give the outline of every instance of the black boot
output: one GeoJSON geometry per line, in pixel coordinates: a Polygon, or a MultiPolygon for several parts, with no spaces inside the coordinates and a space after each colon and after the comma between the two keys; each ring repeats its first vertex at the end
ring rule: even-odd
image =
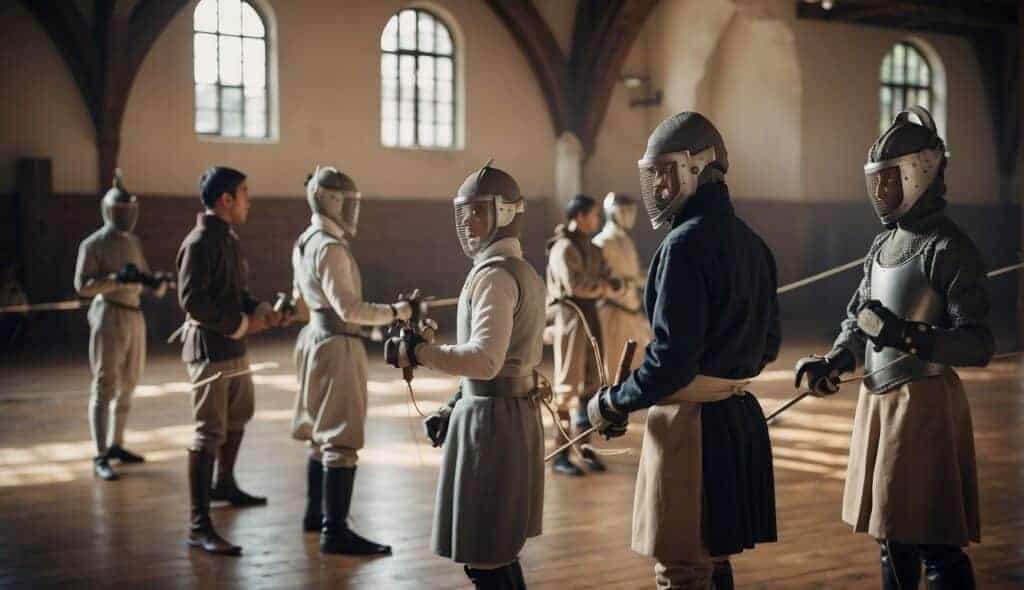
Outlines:
{"type": "Polygon", "coordinates": [[[552,470],[558,474],[576,477],[584,475],[584,471],[579,467],[570,461],[568,454],[568,448],[559,452],[552,460],[552,470]]]}
{"type": "Polygon", "coordinates": [[[303,531],[308,532],[319,532],[322,526],[323,514],[323,476],[324,468],[322,463],[313,459],[309,459],[307,467],[307,504],[303,522],[303,531]]]}
{"type": "MultiPolygon", "coordinates": [[[[924,567],[928,590],[975,590],[976,586],[971,561],[965,552],[959,547],[926,545],[920,547],[921,557],[924,567]]],[[[907,590],[906,586],[901,590],[907,590]]]]}
{"type": "Polygon", "coordinates": [[[880,558],[883,590],[915,590],[919,586],[921,562],[917,546],[890,541],[880,540],[880,558]]]}
{"type": "Polygon", "coordinates": [[[107,457],[110,459],[117,459],[123,464],[135,464],[145,462],[145,457],[127,450],[116,444],[110,446],[107,452],[107,457]]]}
{"type": "MultiPolygon", "coordinates": [[[[519,586],[514,567],[511,564],[494,569],[474,569],[464,565],[464,570],[467,576],[472,582],[477,590],[519,590],[519,586]]],[[[513,563],[518,566],[518,561],[513,563]]],[[[521,587],[526,588],[525,584],[521,587]]]]}
{"type": "Polygon", "coordinates": [[[320,544],[322,553],[329,554],[370,555],[382,555],[391,553],[391,547],[368,540],[349,529],[346,521],[348,516],[354,484],[355,468],[325,468],[323,478],[323,495],[324,517],[320,544]]]}
{"type": "Polygon", "coordinates": [[[734,583],[733,574],[730,560],[718,561],[713,563],[712,584],[713,590],[734,590],[734,583]]]}
{"type": "Polygon", "coordinates": [[[515,589],[518,590],[527,590],[527,588],[520,562],[517,558],[510,566],[515,589]]]}
{"type": "Polygon", "coordinates": [[[120,478],[118,474],[109,463],[108,457],[104,454],[94,458],[94,464],[93,468],[95,476],[107,481],[115,481],[120,478]]]}
{"type": "Polygon", "coordinates": [[[594,450],[588,446],[584,446],[582,450],[583,463],[591,472],[603,472],[607,470],[607,467],[594,450]]]}
{"type": "Polygon", "coordinates": [[[268,500],[264,497],[254,496],[240,490],[234,477],[234,469],[244,432],[245,431],[229,431],[225,442],[218,451],[217,464],[217,477],[215,486],[211,491],[211,499],[218,501],[228,501],[234,506],[248,506],[265,505],[268,500]]]}
{"type": "Polygon", "coordinates": [[[212,479],[214,463],[214,457],[210,454],[199,451],[189,450],[189,480],[191,507],[190,528],[187,542],[189,546],[197,547],[214,554],[231,555],[240,555],[241,547],[235,545],[220,537],[213,527],[209,512],[210,502],[210,483],[212,479]]]}

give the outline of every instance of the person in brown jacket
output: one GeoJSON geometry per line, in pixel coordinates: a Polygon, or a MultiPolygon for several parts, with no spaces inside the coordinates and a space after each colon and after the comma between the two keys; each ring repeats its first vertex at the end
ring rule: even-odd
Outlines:
{"type": "Polygon", "coordinates": [[[219,374],[219,378],[192,389],[192,409],[196,427],[195,438],[189,450],[189,481],[191,496],[191,517],[188,544],[216,554],[239,555],[241,548],[220,537],[213,527],[209,511],[210,499],[227,501],[236,506],[263,505],[267,499],[248,494],[239,489],[234,477],[234,469],[245,427],[254,414],[254,386],[250,374],[230,375],[249,368],[245,337],[282,324],[282,314],[273,311],[269,303],[254,298],[247,290],[246,264],[233,226],[245,223],[249,209],[248,187],[244,173],[225,167],[213,167],[204,172],[200,180],[201,199],[206,211],[197,217],[197,224],[184,239],[177,256],[179,303],[187,317],[181,332],[183,346],[182,357],[192,382],[196,383],[219,374]],[[216,482],[211,489],[215,460],[218,467],[216,482]]]}
{"type": "Polygon", "coordinates": [[[978,483],[971,416],[967,395],[953,366],[985,366],[992,357],[995,342],[986,320],[989,308],[983,263],[971,239],[946,216],[944,172],[947,163],[945,146],[929,113],[918,105],[900,113],[886,132],[872,145],[864,168],[870,200],[886,230],[876,237],[865,260],[863,278],[850,303],[838,337],[828,355],[802,358],[796,365],[796,382],[823,396],[838,392],[840,375],[863,365],[865,373],[855,415],[842,511],[843,520],[880,543],[883,590],[912,590],[918,587],[923,564],[929,590],[972,590],[975,586],[971,562],[962,548],[980,540],[978,483]],[[909,121],[913,114],[920,124],[909,121]]]}
{"type": "MultiPolygon", "coordinates": [[[[585,327],[582,322],[584,318],[596,342],[601,343],[601,330],[597,310],[597,301],[622,289],[621,281],[611,279],[600,248],[591,243],[591,238],[601,227],[601,210],[594,199],[585,195],[577,195],[566,206],[566,223],[556,226],[554,236],[547,241],[548,263],[546,272],[548,315],[554,317],[554,390],[561,419],[568,422],[572,411],[571,428],[575,435],[591,427],[585,409],[588,400],[601,385],[597,361],[585,327]],[[582,311],[583,319],[576,309],[582,311]]],[[[580,477],[585,472],[569,459],[568,450],[563,450],[553,459],[552,466],[555,473],[580,477]]],[[[582,453],[585,464],[591,471],[605,471],[605,466],[584,439],[582,453]]],[[[556,424],[555,437],[556,448],[567,442],[556,424]]]]}

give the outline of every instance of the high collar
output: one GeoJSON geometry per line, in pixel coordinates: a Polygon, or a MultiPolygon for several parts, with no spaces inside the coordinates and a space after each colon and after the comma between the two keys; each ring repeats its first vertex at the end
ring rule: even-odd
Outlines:
{"type": "Polygon", "coordinates": [[[685,202],[683,206],[673,219],[672,227],[675,227],[694,217],[713,215],[733,215],[734,211],[726,182],[714,182],[702,185],[697,189],[696,193],[685,202]]]}
{"type": "Polygon", "coordinates": [[[944,217],[947,204],[946,200],[941,197],[932,197],[927,199],[923,198],[896,222],[896,226],[907,231],[914,233],[920,233],[928,230],[933,227],[938,220],[944,217]]]}
{"type": "Polygon", "coordinates": [[[211,213],[201,213],[197,215],[197,225],[207,231],[218,233],[228,233],[232,231],[232,226],[216,215],[211,213]]]}
{"type": "Polygon", "coordinates": [[[347,240],[348,236],[344,231],[339,224],[329,218],[318,213],[314,213],[311,217],[311,225],[332,236],[340,240],[347,240]]]}
{"type": "Polygon", "coordinates": [[[521,243],[517,237],[507,237],[493,242],[480,252],[473,258],[474,265],[494,257],[523,258],[521,243]]]}

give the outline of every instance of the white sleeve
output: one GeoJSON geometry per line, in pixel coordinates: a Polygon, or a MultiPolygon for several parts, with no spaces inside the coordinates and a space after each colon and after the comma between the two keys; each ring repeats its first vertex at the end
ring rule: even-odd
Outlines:
{"type": "Polygon", "coordinates": [[[422,365],[448,374],[483,380],[492,379],[497,376],[504,364],[511,338],[514,310],[519,296],[517,283],[509,272],[501,268],[489,267],[479,272],[472,294],[471,323],[471,334],[466,342],[454,345],[421,344],[415,351],[417,361],[422,365]]]}
{"type": "Polygon", "coordinates": [[[321,280],[323,290],[331,306],[345,322],[362,325],[385,325],[394,320],[394,314],[390,305],[367,303],[356,293],[354,286],[358,269],[350,255],[340,246],[335,245],[324,247],[318,255],[317,271],[321,280]]]}
{"type": "Polygon", "coordinates": [[[89,298],[98,295],[114,291],[124,286],[107,275],[99,271],[95,250],[97,245],[88,238],[80,244],[74,279],[74,287],[79,296],[89,298]]]}

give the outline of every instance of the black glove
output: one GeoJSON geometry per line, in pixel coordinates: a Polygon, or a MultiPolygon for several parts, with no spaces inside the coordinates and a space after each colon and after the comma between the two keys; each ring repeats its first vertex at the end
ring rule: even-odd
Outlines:
{"type": "Polygon", "coordinates": [[[403,328],[398,336],[391,337],[385,343],[385,361],[396,368],[413,368],[419,365],[415,355],[415,348],[418,344],[427,342],[420,334],[413,330],[407,328],[403,328]]]}
{"type": "Polygon", "coordinates": [[[115,278],[117,282],[128,284],[137,283],[143,283],[144,277],[136,265],[132,263],[128,263],[121,268],[117,273],[115,278]]]}
{"type": "Polygon", "coordinates": [[[807,387],[811,392],[820,395],[830,395],[839,391],[840,375],[856,368],[856,362],[852,354],[844,348],[840,348],[823,357],[814,355],[800,359],[796,364],[794,371],[795,375],[794,387],[799,389],[806,375],[807,387]]]}
{"type": "Polygon", "coordinates": [[[904,320],[887,308],[879,300],[869,300],[862,305],[858,312],[857,319],[857,326],[873,344],[876,351],[880,351],[885,347],[891,347],[924,358],[929,358],[934,348],[934,328],[924,323],[904,320]]]}
{"type": "Polygon", "coordinates": [[[159,289],[164,284],[173,285],[174,281],[174,278],[172,274],[167,272],[157,272],[153,274],[147,274],[139,272],[139,281],[145,286],[154,290],[159,289]]]}
{"type": "Polygon", "coordinates": [[[424,419],[423,424],[426,435],[431,441],[433,447],[440,447],[445,440],[452,410],[448,405],[444,405],[434,414],[424,419]]]}
{"type": "Polygon", "coordinates": [[[610,399],[610,388],[603,388],[596,393],[587,404],[586,413],[591,425],[599,433],[609,439],[621,436],[626,433],[628,425],[628,413],[622,412],[615,408],[610,399]]]}
{"type": "Polygon", "coordinates": [[[293,299],[287,294],[283,292],[278,292],[275,297],[272,307],[273,311],[287,315],[295,315],[297,312],[295,299],[293,299]]]}

